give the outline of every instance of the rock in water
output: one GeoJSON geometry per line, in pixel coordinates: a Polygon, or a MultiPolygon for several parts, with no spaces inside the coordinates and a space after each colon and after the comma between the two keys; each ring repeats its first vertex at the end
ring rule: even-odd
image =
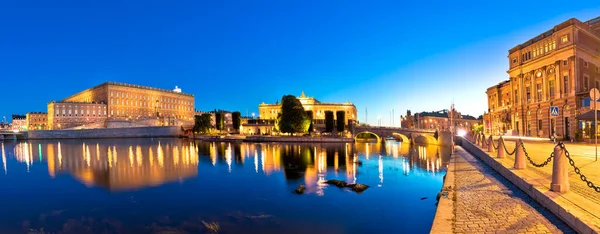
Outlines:
{"type": "Polygon", "coordinates": [[[421,200],[423,200],[427,199],[427,197],[422,197],[421,200]]]}
{"type": "Polygon", "coordinates": [[[305,190],[305,188],[303,184],[299,184],[301,185],[296,189],[295,188],[294,193],[299,194],[303,194],[305,190]]]}
{"type": "Polygon", "coordinates": [[[347,183],[343,181],[339,180],[338,180],[332,179],[334,180],[327,180],[326,183],[329,184],[335,185],[340,188],[342,188],[347,186],[347,183]]]}
{"type": "Polygon", "coordinates": [[[358,184],[348,184],[347,187],[352,188],[352,190],[358,193],[362,193],[365,190],[371,186],[369,186],[364,184],[360,184],[356,183],[358,184]]]}

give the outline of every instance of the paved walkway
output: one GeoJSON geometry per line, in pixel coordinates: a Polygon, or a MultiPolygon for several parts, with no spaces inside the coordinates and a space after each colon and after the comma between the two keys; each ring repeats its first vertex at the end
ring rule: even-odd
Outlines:
{"type": "Polygon", "coordinates": [[[455,219],[453,227],[455,233],[576,233],[562,221],[529,197],[522,191],[485,164],[458,146],[456,150],[454,169],[455,175],[456,200],[454,204],[455,210],[455,219]]]}

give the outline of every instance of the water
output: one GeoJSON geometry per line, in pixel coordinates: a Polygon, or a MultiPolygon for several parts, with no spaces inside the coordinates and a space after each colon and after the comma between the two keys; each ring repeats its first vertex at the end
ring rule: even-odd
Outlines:
{"type": "Polygon", "coordinates": [[[442,179],[449,154],[448,149],[431,146],[412,147],[396,142],[384,144],[372,143],[340,144],[273,144],[196,142],[179,139],[117,139],[113,140],[79,140],[7,142],[1,144],[2,162],[3,167],[0,171],[0,233],[208,233],[206,224],[217,223],[222,233],[428,233],[435,213],[436,195],[442,187],[442,179]],[[323,183],[328,179],[337,179],[352,183],[368,184],[370,188],[359,194],[347,188],[340,188],[323,183]],[[300,195],[292,193],[301,184],[306,186],[305,194],[300,195]]]}

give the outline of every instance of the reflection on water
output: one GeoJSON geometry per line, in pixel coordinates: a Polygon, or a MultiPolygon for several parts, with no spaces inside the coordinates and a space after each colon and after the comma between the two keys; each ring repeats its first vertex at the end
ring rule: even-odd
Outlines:
{"type": "MultiPolygon", "coordinates": [[[[198,142],[175,139],[152,140],[148,139],[126,140],[89,140],[37,141],[1,143],[4,178],[0,177],[0,186],[12,186],[15,191],[25,188],[43,196],[42,200],[55,210],[79,210],[77,215],[105,220],[113,218],[118,220],[123,231],[99,229],[95,225],[109,225],[96,222],[93,230],[110,233],[155,232],[147,229],[153,223],[193,233],[202,231],[203,225],[191,227],[183,215],[199,222],[199,218],[220,222],[229,233],[246,232],[276,233],[294,231],[301,233],[364,233],[372,230],[388,233],[408,232],[413,233],[428,232],[435,210],[435,195],[441,186],[444,169],[451,149],[434,146],[413,146],[399,142],[342,144],[289,144],[210,142],[198,142]],[[333,178],[351,183],[363,183],[372,186],[359,196],[348,189],[341,189],[327,185],[324,181],[333,178]],[[277,217],[277,220],[245,223],[237,219],[232,225],[230,212],[250,213],[252,217],[277,217]],[[303,195],[295,195],[290,192],[302,183],[306,189],[303,195]],[[72,199],[57,201],[64,197],[94,197],[93,201],[72,199]],[[157,217],[181,216],[166,223],[157,221],[157,217]],[[44,183],[20,183],[34,178],[44,183]],[[411,210],[411,216],[406,218],[400,210],[411,210]],[[60,187],[57,193],[49,193],[53,186],[60,187]],[[97,213],[98,207],[106,207],[104,213],[97,213]],[[82,190],[68,181],[84,185],[82,190]],[[425,195],[433,199],[418,202],[425,195]],[[185,227],[177,226],[179,222],[186,222],[185,227]],[[88,187],[99,187],[100,191],[88,187]],[[139,213],[129,213],[140,209],[139,213]]],[[[58,232],[65,228],[61,221],[50,222],[36,219],[35,214],[49,211],[29,204],[29,209],[18,208],[24,213],[4,222],[0,221],[0,233],[4,226],[28,220],[28,226],[58,232]]],[[[16,194],[0,194],[0,207],[22,199],[16,194]]],[[[58,220],[78,219],[70,216],[58,220]]]]}

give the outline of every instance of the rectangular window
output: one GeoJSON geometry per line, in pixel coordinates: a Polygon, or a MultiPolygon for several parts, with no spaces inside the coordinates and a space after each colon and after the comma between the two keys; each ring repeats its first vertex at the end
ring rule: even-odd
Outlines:
{"type": "Polygon", "coordinates": [[[569,40],[568,39],[568,35],[565,35],[561,37],[561,42],[564,43],[568,42],[569,40]]]}
{"type": "Polygon", "coordinates": [[[556,49],[556,41],[554,41],[556,40],[552,41],[552,50],[556,49]]]}
{"type": "Polygon", "coordinates": [[[584,76],[584,82],[583,87],[584,91],[588,91],[589,85],[589,78],[586,76],[584,76]]]}
{"type": "Polygon", "coordinates": [[[538,120],[538,130],[541,131],[542,129],[542,120],[540,120],[542,119],[538,120]]]}
{"type": "Polygon", "coordinates": [[[550,97],[554,97],[555,91],[555,82],[554,80],[550,80],[549,83],[549,91],[550,97]]]}
{"type": "Polygon", "coordinates": [[[596,73],[600,73],[600,67],[596,66],[595,69],[596,73]]]}
{"type": "Polygon", "coordinates": [[[68,113],[70,116],[72,112],[71,111],[70,109],[68,112],[68,113]]]}
{"type": "Polygon", "coordinates": [[[585,60],[583,64],[585,68],[588,68],[588,62],[586,61],[585,60]]]}
{"type": "Polygon", "coordinates": [[[564,93],[568,93],[569,88],[568,90],[569,77],[568,76],[564,76],[563,81],[564,82],[563,85],[563,91],[564,93]]]}
{"type": "Polygon", "coordinates": [[[528,102],[532,100],[531,99],[530,87],[526,87],[526,97],[528,102]]]}
{"type": "Polygon", "coordinates": [[[564,66],[568,65],[568,60],[564,60],[563,63],[564,66]]]}
{"type": "Polygon", "coordinates": [[[541,101],[542,99],[542,84],[536,84],[537,92],[537,101],[541,101]]]}

